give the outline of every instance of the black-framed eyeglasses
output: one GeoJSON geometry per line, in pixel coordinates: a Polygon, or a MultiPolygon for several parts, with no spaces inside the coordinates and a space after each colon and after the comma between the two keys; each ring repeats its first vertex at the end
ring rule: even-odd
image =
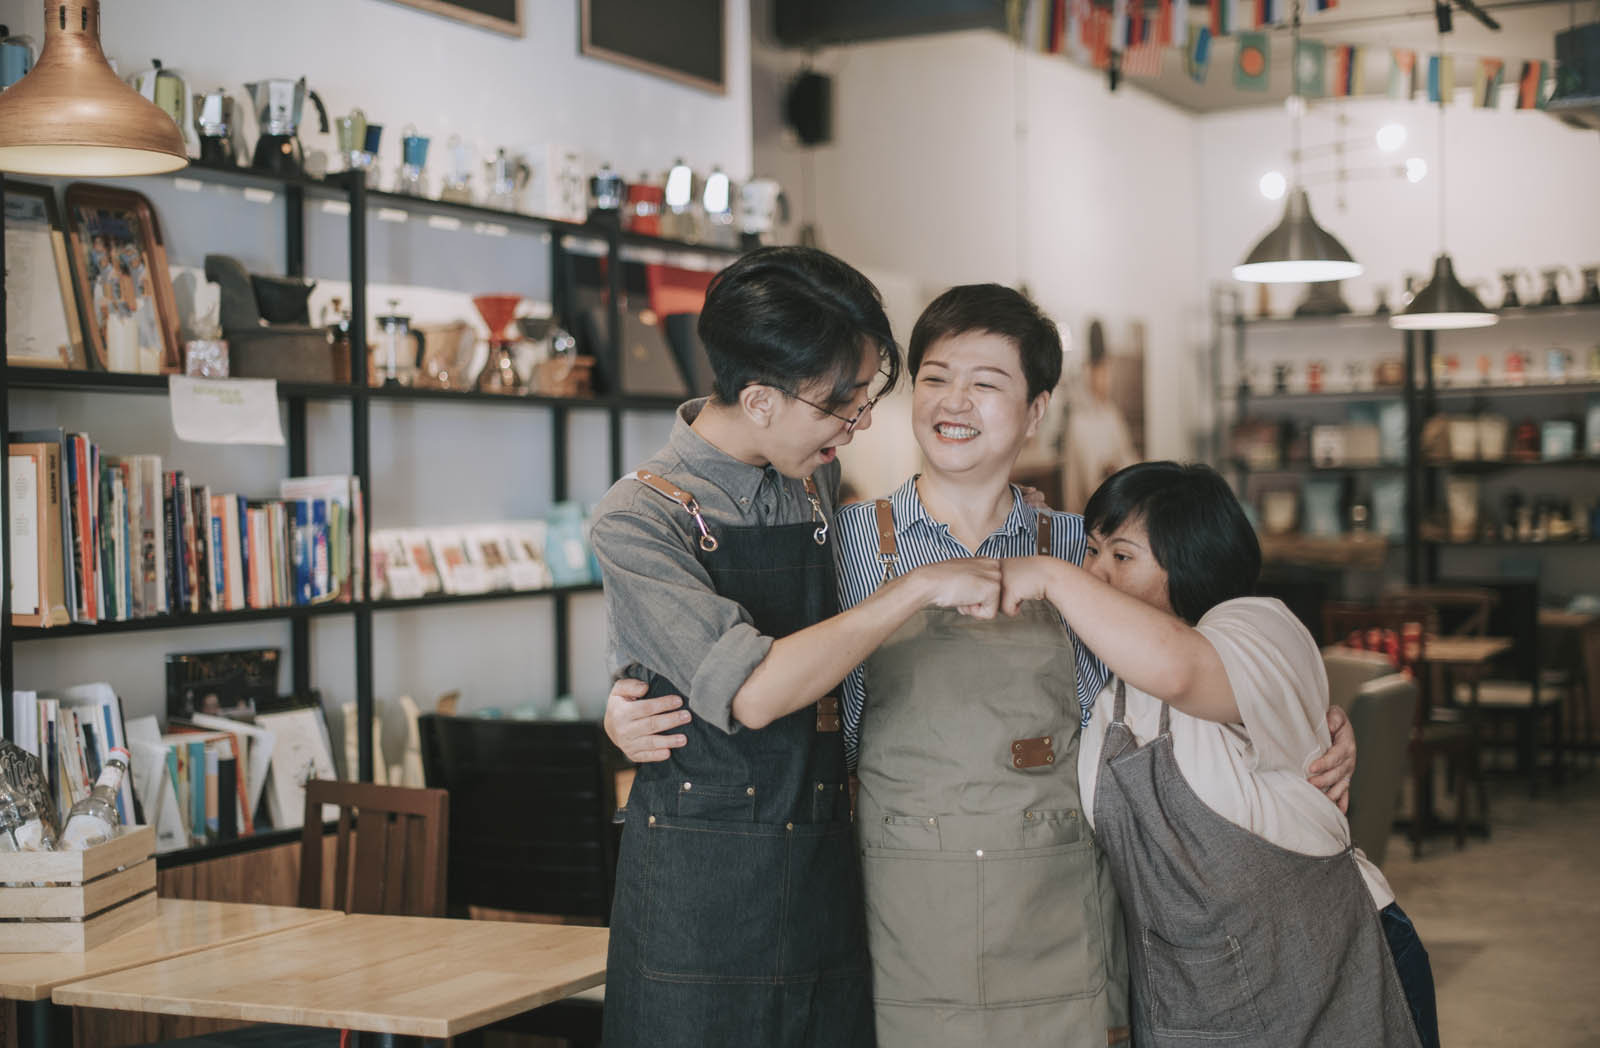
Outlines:
{"type": "MultiPolygon", "coordinates": [[[[879,403],[887,391],[885,390],[869,397],[852,416],[847,417],[793,393],[786,393],[786,395],[822,413],[845,423],[846,432],[852,432],[858,425],[861,419],[879,403]]],[[[880,368],[877,375],[888,378],[888,373],[880,368]]]]}

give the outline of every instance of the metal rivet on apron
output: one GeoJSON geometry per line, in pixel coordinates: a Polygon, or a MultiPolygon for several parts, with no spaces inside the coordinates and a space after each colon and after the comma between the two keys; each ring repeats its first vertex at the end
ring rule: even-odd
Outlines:
{"type": "Polygon", "coordinates": [[[931,817],[927,819],[928,825],[933,826],[937,824],[937,820],[931,817]]]}
{"type": "Polygon", "coordinates": [[[790,822],[786,824],[786,830],[791,831],[794,829],[794,823],[790,822]]]}
{"type": "Polygon", "coordinates": [[[1024,765],[1023,760],[1019,757],[1014,760],[1014,766],[1021,769],[1024,765]]]}
{"type": "Polygon", "coordinates": [[[1069,818],[1075,818],[1079,815],[1076,809],[1070,809],[1067,814],[1069,818]]]}
{"type": "Polygon", "coordinates": [[[756,792],[755,786],[748,786],[746,792],[747,796],[754,796],[756,792]]]}
{"type": "Polygon", "coordinates": [[[1046,764],[1053,764],[1054,758],[1054,754],[1046,755],[1046,764]]]}
{"type": "Polygon", "coordinates": [[[822,792],[825,788],[824,784],[820,782],[816,784],[816,788],[818,792],[822,792]]]}
{"type": "Polygon", "coordinates": [[[1033,813],[1030,811],[1026,811],[1024,815],[1025,820],[1031,820],[1033,817],[1033,813]]]}
{"type": "Polygon", "coordinates": [[[978,849],[975,854],[977,858],[981,858],[985,855],[982,849],[978,849]]]}
{"type": "Polygon", "coordinates": [[[648,817],[648,824],[652,826],[656,824],[656,817],[652,815],[648,817]]]}
{"type": "Polygon", "coordinates": [[[1046,736],[1043,740],[1044,745],[1051,745],[1052,741],[1051,737],[1046,736]]]}
{"type": "Polygon", "coordinates": [[[891,822],[891,816],[885,816],[883,820],[886,824],[891,822]]]}
{"type": "Polygon", "coordinates": [[[691,790],[692,786],[691,782],[685,781],[681,788],[683,791],[687,791],[691,790]]]}

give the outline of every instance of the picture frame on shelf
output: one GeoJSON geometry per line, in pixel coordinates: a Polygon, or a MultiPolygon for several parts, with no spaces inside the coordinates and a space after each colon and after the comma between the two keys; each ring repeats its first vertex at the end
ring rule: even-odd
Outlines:
{"type": "Polygon", "coordinates": [[[5,361],[10,366],[84,370],[87,366],[83,333],[64,228],[52,186],[9,181],[5,188],[5,299],[7,306],[5,361]]]}
{"type": "Polygon", "coordinates": [[[69,184],[64,195],[70,257],[84,320],[84,342],[96,367],[106,371],[158,374],[180,371],[177,309],[163,240],[154,208],[146,197],[136,191],[86,183],[69,184]]]}
{"type": "Polygon", "coordinates": [[[723,0],[580,0],[580,53],[720,95],[727,93],[726,25],[723,0]]]}

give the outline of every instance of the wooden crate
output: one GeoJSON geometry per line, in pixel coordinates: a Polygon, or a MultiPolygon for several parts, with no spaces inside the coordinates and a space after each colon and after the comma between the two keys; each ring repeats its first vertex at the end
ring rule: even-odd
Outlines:
{"type": "Polygon", "coordinates": [[[155,918],[157,907],[153,828],[135,825],[111,840],[84,851],[68,851],[0,854],[0,952],[82,952],[155,918]]]}

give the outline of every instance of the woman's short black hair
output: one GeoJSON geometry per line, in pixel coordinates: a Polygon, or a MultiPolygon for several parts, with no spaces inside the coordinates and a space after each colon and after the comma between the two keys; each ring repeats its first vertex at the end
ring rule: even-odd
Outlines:
{"type": "Polygon", "coordinates": [[[1020,292],[996,283],[953,286],[928,305],[916,322],[908,347],[908,369],[914,380],[927,348],[939,340],[975,332],[989,333],[1010,339],[1018,350],[1030,401],[1057,386],[1062,371],[1063,349],[1057,326],[1020,292]]]}
{"type": "Polygon", "coordinates": [[[732,404],[747,385],[765,384],[795,395],[812,382],[825,382],[831,387],[822,405],[833,411],[854,399],[863,352],[876,352],[888,377],[882,391],[891,389],[900,375],[899,353],[878,290],[865,276],[841,260],[817,249],[786,246],[757,249],[734,262],[711,280],[697,327],[713,371],[713,392],[718,401],[732,404]]]}
{"type": "Polygon", "coordinates": [[[1163,461],[1132,464],[1112,475],[1091,496],[1084,511],[1085,529],[1105,539],[1129,520],[1143,522],[1156,562],[1168,573],[1169,602],[1177,615],[1192,625],[1218,603],[1255,593],[1261,566],[1261,552],[1256,534],[1226,481],[1210,466],[1163,461]]]}

